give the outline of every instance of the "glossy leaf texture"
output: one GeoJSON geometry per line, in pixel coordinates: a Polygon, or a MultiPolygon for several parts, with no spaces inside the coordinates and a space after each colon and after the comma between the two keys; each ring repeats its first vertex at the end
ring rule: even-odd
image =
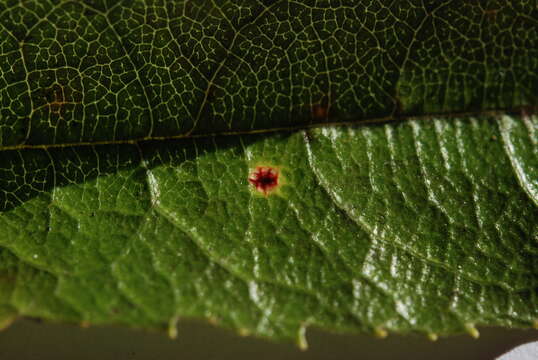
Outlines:
{"type": "Polygon", "coordinates": [[[533,1],[234,1],[0,1],[0,328],[19,315],[89,324],[124,324],[136,327],[173,329],[183,317],[203,318],[246,334],[304,342],[305,329],[310,326],[343,332],[366,331],[378,334],[420,332],[432,337],[466,331],[476,336],[475,326],[538,327],[538,117],[534,115],[538,101],[538,9],[533,1]],[[262,167],[279,175],[275,191],[259,193],[249,179],[262,167]]]}
{"type": "Polygon", "coordinates": [[[475,324],[529,327],[538,317],[537,277],[538,263],[536,178],[538,118],[504,118],[436,119],[373,127],[321,129],[273,136],[260,135],[143,143],[136,145],[86,146],[41,150],[15,150],[3,152],[0,176],[4,210],[0,219],[3,275],[2,297],[5,308],[24,315],[89,323],[124,323],[137,326],[161,326],[181,317],[205,317],[245,333],[276,337],[294,337],[308,324],[341,331],[385,329],[398,332],[455,333],[475,324]],[[258,163],[278,165],[285,180],[278,194],[262,196],[247,181],[249,172],[258,163]]]}

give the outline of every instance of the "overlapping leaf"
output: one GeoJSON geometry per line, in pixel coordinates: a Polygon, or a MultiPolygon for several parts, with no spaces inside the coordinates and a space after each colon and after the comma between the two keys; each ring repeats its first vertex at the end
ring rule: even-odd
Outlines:
{"type": "Polygon", "coordinates": [[[538,9],[533,2],[459,1],[221,1],[29,1],[21,3],[3,0],[0,9],[0,320],[22,315],[95,324],[121,323],[145,327],[172,326],[182,317],[203,317],[247,333],[279,338],[300,337],[309,324],[339,331],[366,330],[446,334],[466,330],[474,334],[474,324],[526,327],[536,322],[538,309],[538,118],[533,115],[538,93],[538,9]],[[281,174],[279,191],[267,196],[259,195],[248,182],[249,173],[259,165],[276,167],[281,174]],[[384,125],[336,128],[330,124],[379,122],[392,119],[406,121],[384,125]]]}

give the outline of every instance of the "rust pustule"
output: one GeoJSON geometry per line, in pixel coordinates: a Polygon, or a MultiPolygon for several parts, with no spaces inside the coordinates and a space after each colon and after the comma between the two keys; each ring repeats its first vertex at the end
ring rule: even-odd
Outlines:
{"type": "Polygon", "coordinates": [[[279,185],[279,172],[276,168],[262,166],[258,166],[250,175],[248,179],[249,183],[253,185],[257,191],[261,192],[266,196],[272,191],[279,185]]]}

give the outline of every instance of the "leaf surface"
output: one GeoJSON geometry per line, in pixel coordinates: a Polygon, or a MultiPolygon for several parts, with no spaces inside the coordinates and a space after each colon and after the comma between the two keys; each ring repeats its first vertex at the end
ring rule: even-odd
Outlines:
{"type": "Polygon", "coordinates": [[[20,3],[3,0],[0,9],[0,327],[19,315],[90,324],[120,323],[138,327],[167,327],[173,335],[177,320],[184,317],[201,317],[248,334],[304,341],[304,328],[314,326],[340,331],[419,332],[435,336],[466,331],[475,335],[475,324],[530,327],[538,318],[538,117],[534,115],[538,91],[538,8],[529,2],[325,1],[227,1],[220,3],[196,1],[31,1],[20,3]],[[279,175],[277,190],[263,195],[248,182],[258,167],[272,167],[279,175]],[[391,120],[400,122],[361,126],[391,120]]]}
{"type": "Polygon", "coordinates": [[[207,1],[138,0],[134,1],[89,0],[81,1],[28,1],[21,3],[5,0],[0,3],[1,89],[0,146],[90,143],[297,128],[317,124],[352,122],[372,122],[432,114],[451,114],[515,109],[524,106],[536,107],[538,90],[538,10],[533,1],[498,2],[436,1],[284,1],[280,0],[207,1]]]}

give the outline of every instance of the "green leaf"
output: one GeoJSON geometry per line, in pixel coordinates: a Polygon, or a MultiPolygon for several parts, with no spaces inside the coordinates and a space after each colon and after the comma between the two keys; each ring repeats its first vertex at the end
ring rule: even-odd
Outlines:
{"type": "Polygon", "coordinates": [[[0,145],[6,146],[114,141],[297,128],[308,125],[360,121],[372,122],[418,115],[481,112],[488,110],[512,110],[521,106],[536,106],[538,98],[538,63],[537,6],[527,1],[446,2],[415,0],[393,1],[311,1],[252,0],[209,2],[205,1],[141,0],[134,1],[96,0],[73,1],[31,0],[20,3],[10,0],[1,0],[0,5],[0,47],[2,56],[0,76],[1,102],[0,145]]]}
{"type": "Polygon", "coordinates": [[[176,322],[185,317],[201,317],[240,332],[278,339],[296,338],[302,346],[308,325],[339,331],[425,333],[432,337],[466,331],[476,336],[475,325],[529,327],[538,322],[538,119],[533,113],[538,103],[538,9],[528,2],[409,1],[226,1],[219,3],[200,1],[0,1],[0,328],[18,315],[89,324],[123,324],[144,328],[168,327],[173,336],[176,322]],[[278,174],[277,190],[262,194],[249,182],[258,167],[272,167],[278,174]],[[361,125],[399,119],[390,124],[361,125]]]}

